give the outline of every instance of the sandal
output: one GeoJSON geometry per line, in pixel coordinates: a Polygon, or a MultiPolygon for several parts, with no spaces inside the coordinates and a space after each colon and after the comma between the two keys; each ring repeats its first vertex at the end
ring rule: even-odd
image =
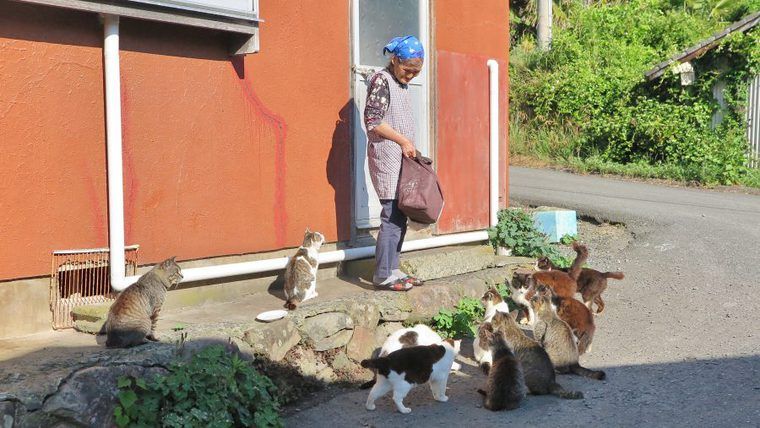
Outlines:
{"type": "Polygon", "coordinates": [[[394,281],[387,284],[380,284],[375,286],[379,289],[386,289],[392,291],[409,291],[413,286],[409,283],[402,279],[398,279],[394,281]]]}
{"type": "Polygon", "coordinates": [[[403,281],[414,286],[420,286],[424,285],[424,281],[412,276],[408,276],[404,278],[403,277],[403,281]]]}

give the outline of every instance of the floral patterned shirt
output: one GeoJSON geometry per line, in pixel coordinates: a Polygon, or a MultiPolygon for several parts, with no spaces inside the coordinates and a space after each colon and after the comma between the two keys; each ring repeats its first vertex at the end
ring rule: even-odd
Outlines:
{"type": "Polygon", "coordinates": [[[381,124],[385,115],[388,110],[390,101],[390,93],[387,78],[381,73],[377,73],[372,80],[368,89],[368,94],[364,114],[364,121],[368,132],[381,124]]]}

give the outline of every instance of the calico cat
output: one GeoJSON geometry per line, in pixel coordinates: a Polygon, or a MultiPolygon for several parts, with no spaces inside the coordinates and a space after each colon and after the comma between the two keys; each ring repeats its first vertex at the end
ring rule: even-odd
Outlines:
{"type": "Polygon", "coordinates": [[[587,369],[579,365],[579,353],[575,338],[568,324],[558,317],[552,304],[552,295],[549,289],[539,287],[537,294],[533,297],[532,301],[537,318],[533,331],[534,339],[538,341],[547,352],[556,372],[561,373],[571,373],[599,380],[603,380],[606,376],[604,372],[587,369]]]}
{"type": "MultiPolygon", "coordinates": [[[[489,329],[492,331],[489,323],[497,311],[508,313],[509,309],[508,305],[503,299],[498,291],[494,287],[490,287],[481,298],[481,302],[485,308],[484,322],[481,326],[482,329],[485,324],[489,325],[485,327],[487,330],[482,333],[487,334],[489,329]]],[[[492,360],[491,350],[488,342],[483,340],[483,336],[479,327],[478,333],[473,342],[474,358],[479,364],[484,373],[487,374],[491,366],[492,360]]]]}
{"type": "Polygon", "coordinates": [[[484,321],[491,321],[491,320],[497,311],[509,313],[509,307],[496,288],[491,286],[484,294],[481,298],[481,302],[485,309],[484,321]]]}
{"type": "Polygon", "coordinates": [[[552,394],[561,398],[572,399],[583,398],[583,393],[575,391],[567,391],[556,382],[556,377],[553,365],[546,351],[541,347],[539,343],[525,335],[515,321],[511,314],[497,313],[494,317],[492,322],[495,330],[504,334],[504,338],[522,366],[525,383],[531,394],[539,395],[552,394]]]}
{"type": "MultiPolygon", "coordinates": [[[[620,280],[624,279],[624,272],[602,272],[588,268],[583,268],[577,280],[577,291],[582,294],[583,301],[589,310],[593,310],[593,304],[597,305],[596,314],[601,314],[604,310],[605,305],[601,295],[607,289],[607,279],[615,279],[620,280]]],[[[537,260],[536,267],[541,270],[549,271],[558,270],[566,271],[568,268],[557,268],[547,257],[543,257],[537,260]]]]}
{"type": "Polygon", "coordinates": [[[173,257],[154,266],[151,270],[140,277],[137,282],[121,292],[110,308],[102,331],[107,335],[106,346],[110,348],[125,348],[146,343],[146,341],[158,341],[155,329],[159,313],[164,302],[166,293],[169,288],[178,284],[183,278],[180,268],[173,257]]]}
{"type": "MultiPolygon", "coordinates": [[[[505,339],[503,331],[494,332],[492,328],[484,327],[484,340],[490,347],[493,358],[493,364],[488,376],[485,390],[479,388],[478,392],[484,396],[484,408],[494,411],[505,410],[512,410],[519,407],[527,392],[521,363],[511,351],[505,339]]],[[[484,324],[490,327],[491,322],[484,324]]]]}
{"type": "Polygon", "coordinates": [[[304,235],[303,244],[289,260],[285,269],[285,279],[284,290],[287,301],[284,306],[290,310],[295,309],[298,303],[318,296],[316,289],[317,272],[319,264],[318,252],[325,240],[324,236],[318,232],[312,232],[307,228],[304,235]]]}
{"type": "Polygon", "coordinates": [[[493,355],[490,344],[494,333],[493,324],[489,321],[485,321],[479,326],[477,335],[473,342],[473,351],[475,359],[484,374],[488,375],[493,363],[493,355]]]}
{"type": "Polygon", "coordinates": [[[376,410],[375,400],[393,390],[393,399],[400,413],[409,414],[411,409],[404,406],[403,400],[414,385],[429,383],[435,400],[445,402],[449,400],[445,394],[449,373],[456,354],[453,343],[449,338],[440,344],[436,344],[425,346],[415,346],[394,351],[386,356],[361,361],[361,367],[377,369],[377,382],[370,391],[365,407],[369,410],[376,410]]]}
{"type": "MultiPolygon", "coordinates": [[[[443,343],[443,338],[425,324],[418,324],[413,327],[400,329],[388,336],[378,354],[380,358],[400,349],[415,346],[424,346],[443,343]]],[[[360,389],[368,389],[376,383],[376,376],[375,378],[361,385],[360,389]]],[[[460,347],[461,340],[456,340],[454,343],[454,348],[458,355],[460,347]]],[[[461,368],[460,363],[454,362],[451,369],[455,372],[461,368]]]]}

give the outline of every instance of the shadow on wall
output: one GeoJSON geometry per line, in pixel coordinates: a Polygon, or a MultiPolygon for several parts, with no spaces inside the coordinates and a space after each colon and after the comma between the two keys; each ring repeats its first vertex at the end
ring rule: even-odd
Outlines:
{"type": "Polygon", "coordinates": [[[355,106],[354,100],[350,99],[339,111],[332,137],[332,143],[326,166],[326,172],[327,178],[334,191],[334,197],[337,237],[338,241],[348,241],[351,237],[351,207],[352,201],[351,197],[352,189],[351,171],[352,153],[351,135],[352,125],[352,117],[355,106]]]}

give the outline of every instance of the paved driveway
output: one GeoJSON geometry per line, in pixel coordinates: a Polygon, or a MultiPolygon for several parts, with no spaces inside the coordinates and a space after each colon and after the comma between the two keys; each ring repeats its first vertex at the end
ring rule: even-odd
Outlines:
{"type": "Polygon", "coordinates": [[[605,369],[609,379],[603,382],[562,375],[558,380],[567,388],[583,391],[585,400],[561,400],[554,397],[530,397],[517,411],[493,413],[481,408],[476,389],[485,380],[474,368],[466,366],[462,374],[450,380],[449,403],[435,403],[426,387],[417,387],[405,401],[414,410],[410,416],[396,413],[389,398],[379,400],[376,412],[367,412],[363,406],[367,391],[349,391],[326,399],[319,405],[296,413],[287,420],[288,426],[383,426],[455,426],[464,427],[512,425],[517,426],[760,426],[760,196],[656,185],[558,172],[511,167],[510,197],[523,204],[561,206],[598,219],[625,223],[634,238],[628,246],[610,250],[601,245],[591,248],[591,265],[602,270],[624,270],[627,279],[612,282],[606,293],[607,311],[598,318],[593,352],[581,358],[584,366],[605,369]]]}

